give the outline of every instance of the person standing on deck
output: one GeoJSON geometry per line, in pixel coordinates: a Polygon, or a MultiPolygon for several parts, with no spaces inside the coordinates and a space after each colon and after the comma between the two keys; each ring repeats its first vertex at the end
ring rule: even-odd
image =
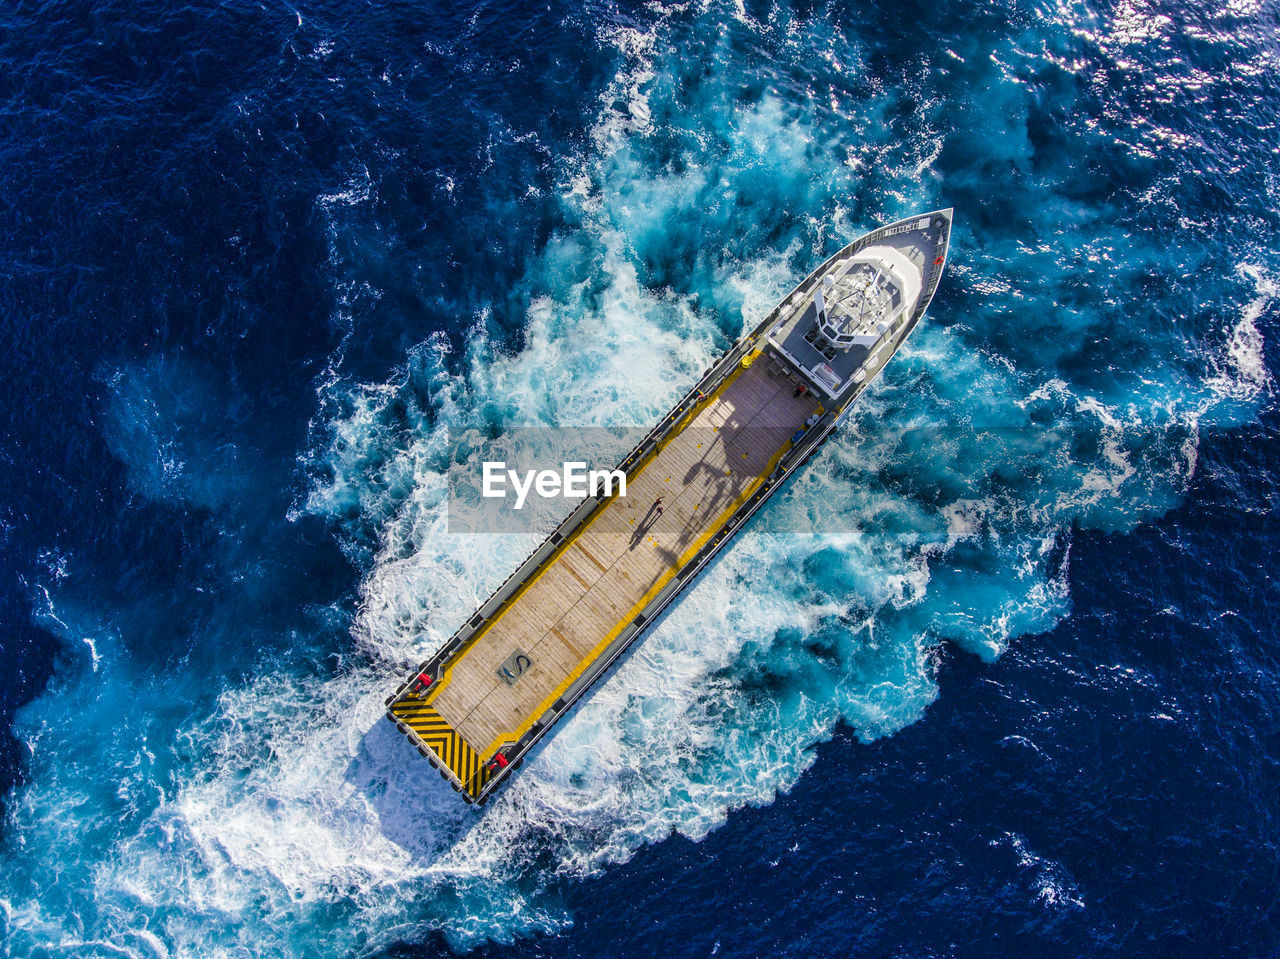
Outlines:
{"type": "Polygon", "coordinates": [[[661,516],[663,508],[662,504],[663,500],[659,495],[649,509],[641,519],[637,528],[637,535],[641,534],[643,530],[647,529],[652,522],[656,522],[656,519],[661,516]]]}

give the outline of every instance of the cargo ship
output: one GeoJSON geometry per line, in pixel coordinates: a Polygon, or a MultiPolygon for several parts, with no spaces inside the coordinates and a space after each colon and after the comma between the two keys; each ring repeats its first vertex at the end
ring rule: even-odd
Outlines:
{"type": "Polygon", "coordinates": [[[527,756],[789,477],[809,461],[911,333],[931,303],[947,259],[953,211],[948,208],[887,224],[852,241],[810,274],[752,330],[724,353],[618,465],[627,486],[585,498],[436,653],[417,667],[386,701],[386,716],[469,804],[484,804],[527,756]]]}

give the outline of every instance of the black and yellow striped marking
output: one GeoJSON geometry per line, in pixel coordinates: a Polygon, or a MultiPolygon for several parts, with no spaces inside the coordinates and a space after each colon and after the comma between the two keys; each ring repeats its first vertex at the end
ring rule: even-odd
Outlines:
{"type": "Polygon", "coordinates": [[[407,696],[391,704],[390,710],[397,719],[405,723],[457,778],[469,795],[476,798],[491,774],[479,755],[429,703],[407,696]]]}

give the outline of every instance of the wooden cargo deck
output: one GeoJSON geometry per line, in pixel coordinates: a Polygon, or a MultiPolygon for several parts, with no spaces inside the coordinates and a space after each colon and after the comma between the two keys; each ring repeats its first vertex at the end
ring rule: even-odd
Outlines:
{"type": "Polygon", "coordinates": [[[614,496],[566,539],[540,570],[522,585],[505,609],[444,664],[439,676],[428,688],[404,694],[389,706],[392,717],[410,728],[473,798],[490,776],[485,764],[505,745],[516,742],[610,646],[613,641],[749,497],[787,448],[791,438],[819,408],[812,395],[794,396],[793,383],[770,372],[764,360],[740,369],[684,416],[684,422],[628,478],[626,497],[614,496]],[[497,670],[516,653],[523,653],[529,665],[508,685],[497,670]],[[653,506],[662,497],[661,512],[653,506]]]}

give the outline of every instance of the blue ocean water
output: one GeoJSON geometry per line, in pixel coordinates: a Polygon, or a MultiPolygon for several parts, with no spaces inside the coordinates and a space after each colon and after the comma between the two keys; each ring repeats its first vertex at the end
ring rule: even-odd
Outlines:
{"type": "Polygon", "coordinates": [[[11,956],[866,955],[1274,955],[1280,948],[1273,890],[1280,870],[1280,667],[1275,649],[1277,520],[1276,295],[1280,263],[1277,5],[1242,1],[1213,10],[1162,3],[645,4],[641,5],[16,3],[0,14],[0,265],[2,526],[0,939],[11,956]],[[957,210],[949,270],[928,317],[847,426],[483,812],[467,810],[380,716],[390,684],[450,634],[531,547],[530,539],[450,536],[444,513],[450,425],[645,425],[829,252],[876,223],[945,204],[957,210]]]}

